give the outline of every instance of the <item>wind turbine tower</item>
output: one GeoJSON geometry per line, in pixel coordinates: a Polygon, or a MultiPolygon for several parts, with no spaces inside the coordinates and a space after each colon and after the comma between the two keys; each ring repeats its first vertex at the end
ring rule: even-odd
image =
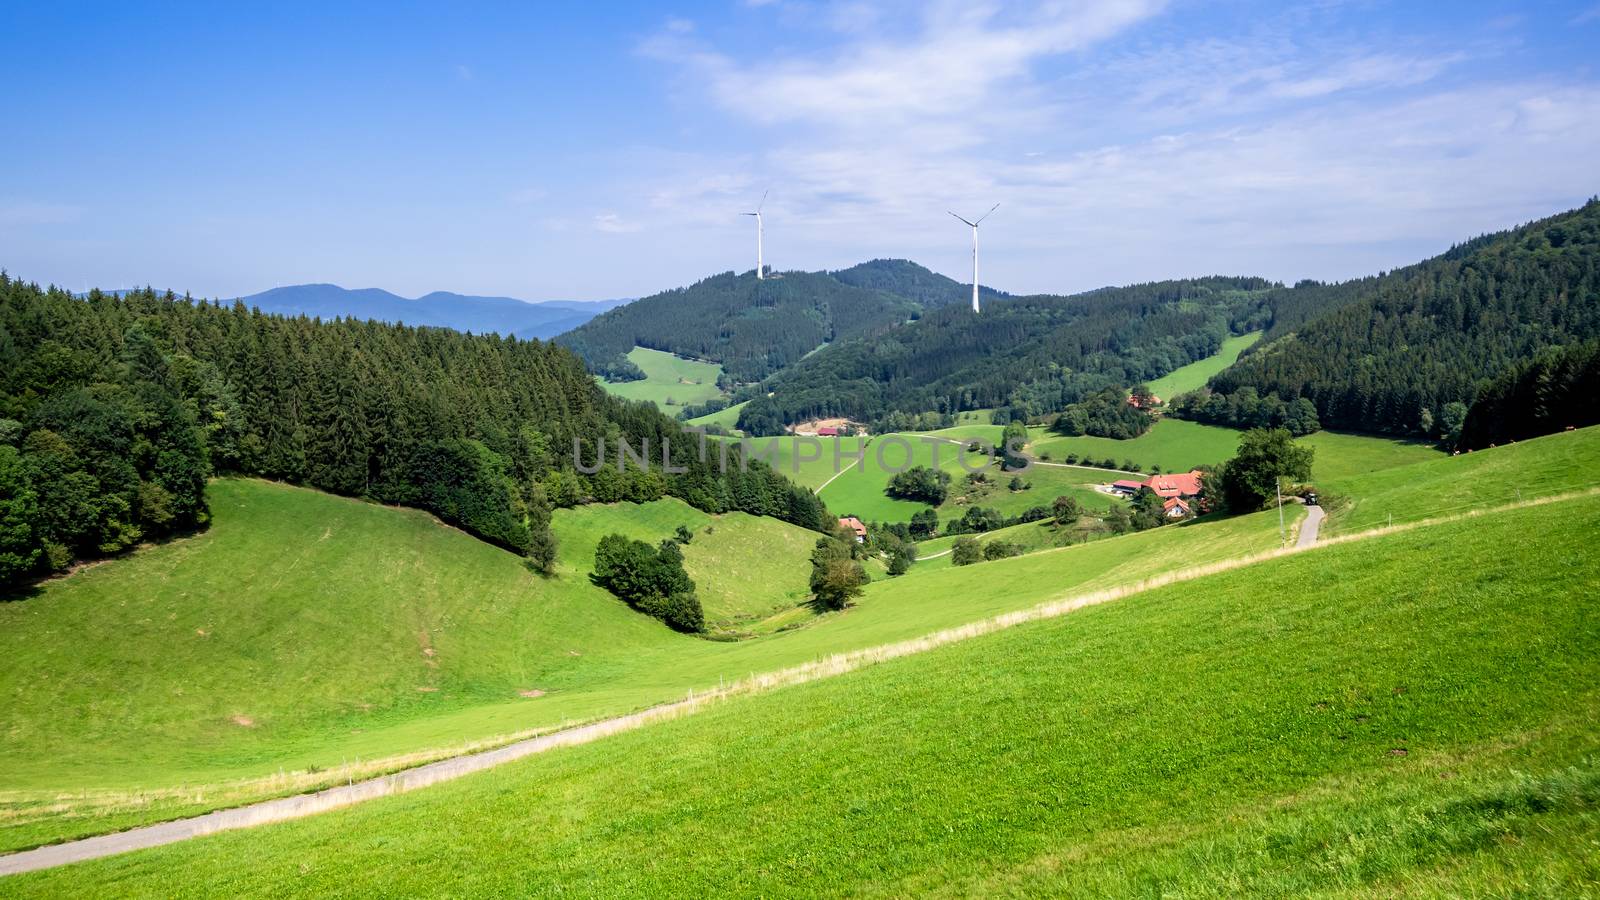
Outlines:
{"type": "Polygon", "coordinates": [[[755,217],[757,227],[757,260],[756,273],[758,280],[764,280],[763,247],[763,228],[762,209],[769,190],[765,191],[756,211],[742,214],[755,217]]]}
{"type": "Polygon", "coordinates": [[[972,232],[973,259],[972,294],[972,308],[974,313],[980,312],[979,293],[978,258],[978,235],[979,225],[999,207],[998,203],[975,221],[971,221],[952,212],[948,213],[970,227],[972,232]]]}

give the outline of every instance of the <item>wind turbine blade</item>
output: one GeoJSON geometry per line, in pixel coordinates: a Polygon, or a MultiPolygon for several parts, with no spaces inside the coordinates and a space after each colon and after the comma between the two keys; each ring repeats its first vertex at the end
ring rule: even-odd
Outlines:
{"type": "Polygon", "coordinates": [[[764,203],[767,197],[770,192],[770,188],[764,191],[761,201],[758,203],[757,212],[758,214],[764,206],[764,203]]]}
{"type": "Polygon", "coordinates": [[[970,221],[956,214],[952,211],[947,211],[951,215],[970,227],[976,227],[976,223],[970,221]]]}
{"type": "Polygon", "coordinates": [[[996,203],[992,208],[981,217],[977,221],[974,225],[981,223],[984,220],[996,210],[1000,204],[996,203]]]}

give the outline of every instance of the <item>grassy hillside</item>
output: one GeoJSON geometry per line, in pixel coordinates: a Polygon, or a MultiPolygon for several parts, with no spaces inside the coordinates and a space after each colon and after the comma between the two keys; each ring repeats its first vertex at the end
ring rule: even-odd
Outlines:
{"type": "Polygon", "coordinates": [[[675,416],[686,406],[701,403],[722,395],[716,384],[722,368],[717,364],[681,358],[673,354],[636,346],[626,357],[644,373],[646,379],[622,382],[599,381],[607,392],[626,399],[652,401],[667,415],[675,416]]]}
{"type": "Polygon", "coordinates": [[[699,427],[704,427],[710,425],[718,425],[730,431],[736,431],[738,415],[748,401],[731,405],[717,412],[687,420],[686,424],[699,427]]]}
{"type": "Polygon", "coordinates": [[[1232,895],[1305,892],[1578,894],[1600,875],[1591,850],[1600,833],[1593,711],[1600,702],[1600,624],[1586,586],[1600,579],[1592,540],[1600,499],[1588,498],[1318,550],[1188,582],[838,677],[716,706],[700,715],[525,760],[460,782],[319,817],[1,881],[0,892],[149,895],[298,892],[515,894],[556,888],[587,894],[773,894],[804,890],[897,894],[1232,895]]]}
{"type": "Polygon", "coordinates": [[[1262,332],[1256,331],[1247,334],[1229,337],[1223,341],[1220,351],[1215,355],[1179,368],[1164,376],[1148,383],[1149,390],[1163,400],[1200,388],[1214,375],[1232,365],[1246,349],[1260,339],[1262,332]]]}
{"type": "MultiPolygon", "coordinates": [[[[314,787],[423,760],[476,740],[636,709],[732,677],[917,635],[1045,600],[1073,586],[1104,583],[1276,546],[1275,520],[1251,516],[1209,529],[1169,529],[940,574],[936,581],[908,577],[871,583],[858,606],[842,615],[792,617],[801,629],[729,645],[676,635],[626,607],[584,579],[597,537],[613,529],[645,538],[703,515],[669,502],[557,512],[563,553],[557,580],[536,579],[514,556],[432,523],[426,516],[257,481],[215,482],[217,522],[204,536],[147,550],[48,584],[35,597],[0,607],[0,690],[12,698],[0,750],[7,791],[0,798],[0,847],[15,848],[314,787]],[[236,572],[273,572],[241,583],[236,572]]],[[[685,554],[691,572],[716,609],[721,562],[701,569],[701,555],[718,544],[700,532],[685,554]]],[[[729,554],[739,590],[762,588],[747,571],[772,571],[765,561],[729,554]]],[[[723,613],[731,622],[760,611],[728,605],[723,613]]],[[[787,587],[764,594],[771,605],[787,587]]]]}
{"type": "Polygon", "coordinates": [[[1168,418],[1159,419],[1144,435],[1127,440],[1087,436],[1060,436],[1038,429],[1028,451],[1037,458],[1047,453],[1053,461],[1064,461],[1068,454],[1091,457],[1098,462],[1107,458],[1115,459],[1119,468],[1125,460],[1132,461],[1142,471],[1158,466],[1163,472],[1186,471],[1195,466],[1220,463],[1232,457],[1236,451],[1240,432],[1231,429],[1168,418]]]}
{"type": "Polygon", "coordinates": [[[1561,433],[1511,445],[1452,456],[1440,455],[1433,461],[1350,475],[1329,482],[1334,504],[1326,528],[1332,533],[1352,531],[1468,511],[1490,505],[1509,503],[1600,486],[1600,427],[1561,433]]]}
{"type": "MultiPolygon", "coordinates": [[[[0,765],[7,774],[0,800],[0,848],[16,848],[318,786],[432,758],[468,742],[638,709],[732,678],[922,635],[1061,597],[1278,547],[1277,518],[1271,513],[1165,528],[961,568],[919,564],[906,577],[874,580],[856,606],[839,615],[795,614],[791,630],[732,644],[678,636],[626,608],[582,578],[595,540],[607,529],[639,534],[700,521],[698,513],[670,503],[563,511],[555,524],[564,546],[557,580],[534,579],[514,556],[437,525],[426,516],[259,482],[216,482],[216,523],[204,536],[148,549],[49,584],[23,602],[0,604],[0,689],[8,698],[0,765]]],[[[1537,473],[1546,492],[1587,481],[1600,459],[1600,428],[1466,456],[1442,457],[1341,484],[1338,491],[1365,492],[1347,520],[1371,524],[1387,508],[1415,520],[1441,507],[1429,483],[1466,493],[1448,506],[1512,500],[1494,478],[1462,477],[1477,472],[1537,473]]],[[[711,595],[719,562],[696,568],[717,543],[698,533],[688,553],[691,572],[711,595]]],[[[728,555],[736,574],[764,561],[728,555]]],[[[762,576],[737,574],[745,588],[762,576]]],[[[1592,531],[1592,518],[1568,520],[1592,531]]]]}

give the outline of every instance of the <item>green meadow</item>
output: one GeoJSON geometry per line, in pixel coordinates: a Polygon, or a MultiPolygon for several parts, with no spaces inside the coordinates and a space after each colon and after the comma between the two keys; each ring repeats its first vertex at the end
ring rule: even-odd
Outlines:
{"type": "Polygon", "coordinates": [[[727,407],[717,412],[686,420],[686,424],[698,427],[704,427],[712,425],[719,426],[731,432],[736,431],[738,418],[743,408],[749,401],[745,401],[727,407]]]}
{"type": "Polygon", "coordinates": [[[1479,509],[1600,487],[1600,446],[1595,427],[1453,456],[1429,451],[1428,461],[1348,475],[1328,483],[1330,516],[1325,528],[1334,534],[1469,512],[1479,509]]]}
{"type": "Polygon", "coordinates": [[[1261,330],[1225,339],[1219,352],[1210,357],[1182,367],[1148,383],[1151,392],[1165,402],[1180,394],[1196,390],[1205,385],[1212,377],[1233,364],[1243,352],[1262,336],[1261,330]]]}
{"type": "Polygon", "coordinates": [[[1218,464],[1232,457],[1236,451],[1240,433],[1232,429],[1165,417],[1156,421],[1148,431],[1136,438],[1122,440],[1092,436],[1064,436],[1053,434],[1041,428],[1030,430],[1032,440],[1028,449],[1032,456],[1063,462],[1069,454],[1091,459],[1098,465],[1111,458],[1119,469],[1130,460],[1138,471],[1148,472],[1158,467],[1162,472],[1188,471],[1197,466],[1218,464]]]}
{"type": "MultiPolygon", "coordinates": [[[[311,818],[0,880],[5,895],[368,894],[779,895],[805,883],[843,894],[925,895],[1232,896],[1263,894],[1584,895],[1600,875],[1600,771],[1593,711],[1600,707],[1600,623],[1588,587],[1600,581],[1600,561],[1591,551],[1600,499],[1587,497],[1316,549],[1176,584],[834,677],[717,704],[696,715],[538,756],[442,786],[311,818]]],[[[1080,551],[1135,542],[1124,538],[939,573],[946,579],[1052,557],[1063,572],[1080,551]]],[[[920,602],[937,606],[942,594],[925,579],[920,602]]],[[[989,577],[990,594],[1016,587],[989,577]]]]}
{"type": "MultiPolygon", "coordinates": [[[[928,634],[1071,595],[1276,549],[1280,541],[1274,512],[1173,526],[964,567],[921,563],[901,578],[884,578],[880,567],[855,607],[825,616],[792,605],[807,570],[808,534],[745,536],[774,523],[733,516],[710,517],[673,500],[558,511],[554,528],[563,548],[555,578],[530,575],[518,558],[439,524],[428,516],[259,481],[223,480],[212,485],[212,529],[84,569],[0,607],[0,689],[8,697],[6,728],[0,735],[0,847],[15,849],[337,783],[566,723],[628,712],[748,675],[928,634]],[[674,634],[586,581],[594,545],[609,530],[657,541],[682,523],[696,533],[685,555],[712,618],[752,639],[724,643],[674,634]]],[[[1493,475],[1521,472],[1527,494],[1580,487],[1600,459],[1600,428],[1464,456],[1435,458],[1344,482],[1336,490],[1356,500],[1332,513],[1335,532],[1382,523],[1375,510],[1399,510],[1410,520],[1513,500],[1493,475]],[[1455,492],[1446,504],[1430,486],[1455,492]]],[[[1565,503],[1559,508],[1574,532],[1593,532],[1592,506],[1565,503]]],[[[1326,578],[1306,577],[1305,596],[1320,597],[1326,578]]]]}
{"type": "Polygon", "coordinates": [[[636,347],[626,356],[645,373],[646,379],[626,382],[598,381],[608,393],[628,399],[654,402],[666,415],[675,416],[686,406],[704,402],[722,395],[716,383],[723,367],[715,363],[683,359],[671,353],[636,347]]]}

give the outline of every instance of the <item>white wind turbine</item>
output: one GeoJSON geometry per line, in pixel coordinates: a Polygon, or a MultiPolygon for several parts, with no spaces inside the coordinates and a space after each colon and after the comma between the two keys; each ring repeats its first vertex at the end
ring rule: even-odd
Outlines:
{"type": "Polygon", "coordinates": [[[762,209],[770,189],[764,192],[756,211],[741,214],[747,216],[754,216],[757,226],[757,260],[756,273],[758,280],[764,279],[763,253],[763,228],[762,209]]]}
{"type": "Polygon", "coordinates": [[[978,229],[980,224],[1001,205],[998,203],[975,221],[970,221],[963,217],[951,212],[949,214],[971,227],[973,244],[973,283],[972,306],[974,313],[980,312],[979,295],[978,260],[978,229]]]}

